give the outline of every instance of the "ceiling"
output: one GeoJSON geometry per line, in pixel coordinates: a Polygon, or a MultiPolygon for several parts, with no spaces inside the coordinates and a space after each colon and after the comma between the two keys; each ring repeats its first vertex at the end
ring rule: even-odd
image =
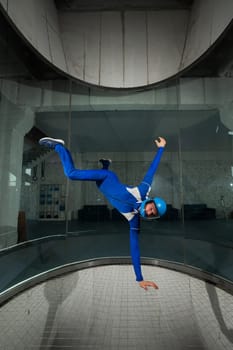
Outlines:
{"type": "MultiPolygon", "coordinates": [[[[193,4],[195,0],[110,0],[55,0],[55,4],[58,10],[62,12],[98,11],[108,11],[113,10],[117,11],[136,10],[181,10],[179,9],[191,10],[193,4]]],[[[190,66],[180,74],[181,76],[200,77],[233,76],[233,22],[228,27],[212,47],[206,52],[190,67],[190,66]]]]}
{"type": "MultiPolygon", "coordinates": [[[[47,62],[45,62],[15,30],[7,20],[5,16],[0,11],[0,78],[7,74],[13,78],[19,78],[37,82],[40,81],[60,79],[68,79],[64,76],[47,62]]],[[[233,77],[233,23],[231,23],[214,45],[196,62],[190,67],[189,67],[178,76],[191,77],[215,77],[222,76],[233,77]]],[[[114,10],[118,5],[122,9],[132,8],[157,9],[190,9],[194,0],[102,0],[56,0],[55,2],[59,11],[79,11],[104,10],[109,6],[114,10]]],[[[76,83],[83,84],[81,81],[76,83]]]]}
{"type": "Polygon", "coordinates": [[[153,10],[165,10],[188,9],[192,7],[193,0],[55,0],[56,7],[60,11],[70,11],[74,12],[81,11],[93,11],[116,10],[140,10],[144,9],[153,10]]]}

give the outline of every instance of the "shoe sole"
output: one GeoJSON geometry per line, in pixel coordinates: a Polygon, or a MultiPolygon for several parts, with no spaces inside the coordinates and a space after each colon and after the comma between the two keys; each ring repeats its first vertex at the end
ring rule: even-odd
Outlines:
{"type": "Polygon", "coordinates": [[[62,139],[58,139],[47,137],[43,137],[45,138],[41,138],[39,141],[39,144],[43,144],[45,142],[49,142],[58,144],[62,144],[64,147],[65,143],[62,139]]]}

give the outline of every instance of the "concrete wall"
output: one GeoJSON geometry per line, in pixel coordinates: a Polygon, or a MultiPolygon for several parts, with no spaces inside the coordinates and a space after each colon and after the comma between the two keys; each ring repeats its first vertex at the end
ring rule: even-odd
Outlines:
{"type": "Polygon", "coordinates": [[[195,0],[194,3],[189,21],[187,33],[187,38],[182,61],[180,69],[187,67],[196,60],[202,55],[206,52],[222,33],[227,26],[233,18],[233,2],[230,0],[219,1],[217,0],[195,0]]]}
{"type": "Polygon", "coordinates": [[[46,59],[60,69],[66,73],[67,69],[60,33],[58,16],[53,0],[43,0],[39,1],[35,0],[25,0],[19,1],[11,0],[5,1],[1,0],[0,2],[4,5],[5,2],[5,9],[10,19],[28,42],[31,45],[46,59]]]}
{"type": "Polygon", "coordinates": [[[169,76],[176,74],[179,69],[184,46],[188,17],[188,11],[161,11],[143,12],[133,11],[131,12],[125,12],[123,15],[119,12],[89,13],[70,13],[60,14],[61,31],[70,74],[92,84],[96,85],[128,88],[138,86],[147,85],[165,79],[169,76]]]}

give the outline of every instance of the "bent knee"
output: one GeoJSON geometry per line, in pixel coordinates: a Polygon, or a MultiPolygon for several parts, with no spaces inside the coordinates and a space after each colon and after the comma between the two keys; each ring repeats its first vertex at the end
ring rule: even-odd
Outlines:
{"type": "Polygon", "coordinates": [[[67,176],[67,178],[71,180],[78,180],[77,176],[73,175],[75,174],[69,173],[65,175],[67,176]]]}
{"type": "Polygon", "coordinates": [[[65,174],[67,178],[71,180],[74,180],[78,177],[76,176],[75,175],[73,172],[74,171],[65,171],[65,174]]]}

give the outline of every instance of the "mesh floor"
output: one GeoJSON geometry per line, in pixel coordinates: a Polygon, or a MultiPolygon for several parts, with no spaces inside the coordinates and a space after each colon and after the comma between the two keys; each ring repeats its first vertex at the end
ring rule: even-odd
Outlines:
{"type": "Polygon", "coordinates": [[[131,265],[111,265],[91,268],[71,273],[40,284],[20,294],[1,307],[0,328],[0,337],[1,349],[9,350],[14,349],[103,349],[132,349],[184,350],[188,349],[197,350],[206,349],[217,350],[233,348],[233,296],[207,283],[181,273],[158,267],[148,266],[143,266],[144,279],[155,281],[159,286],[159,290],[150,289],[146,291],[140,288],[135,280],[131,265]]]}

